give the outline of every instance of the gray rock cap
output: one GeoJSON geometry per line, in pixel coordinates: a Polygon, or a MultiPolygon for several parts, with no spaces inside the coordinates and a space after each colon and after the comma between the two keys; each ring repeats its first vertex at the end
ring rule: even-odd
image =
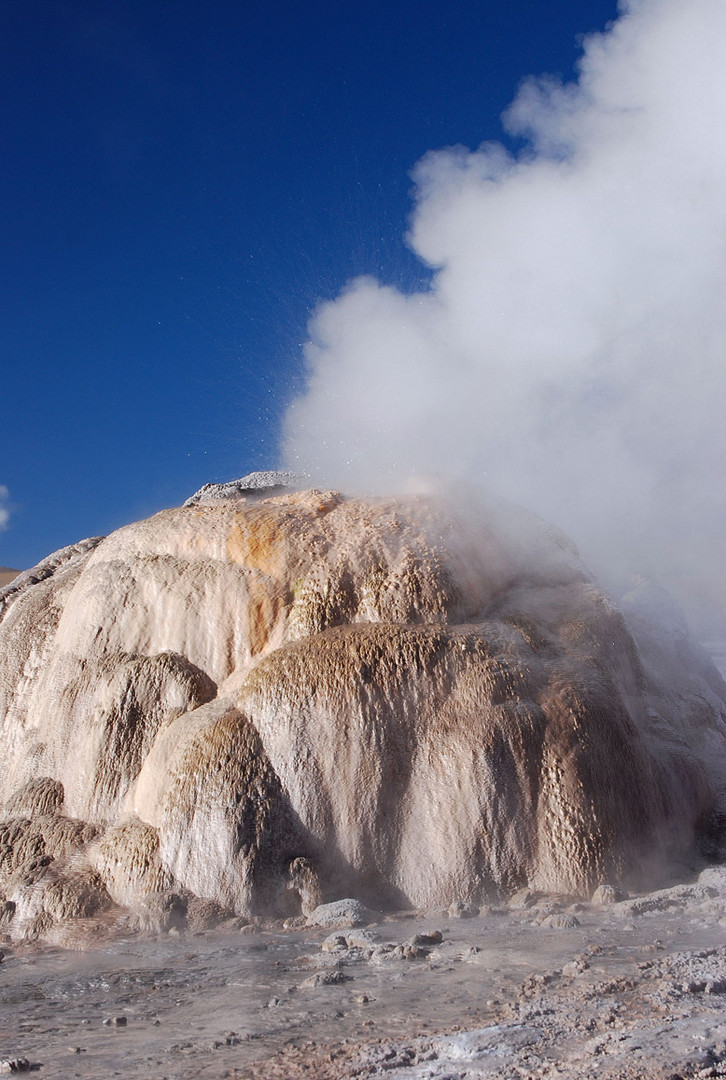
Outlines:
{"type": "Polygon", "coordinates": [[[241,478],[224,483],[208,483],[203,486],[184,502],[183,507],[199,505],[212,505],[224,501],[244,499],[256,495],[265,495],[288,488],[296,488],[301,486],[305,479],[302,475],[287,471],[266,470],[253,472],[241,478]]]}

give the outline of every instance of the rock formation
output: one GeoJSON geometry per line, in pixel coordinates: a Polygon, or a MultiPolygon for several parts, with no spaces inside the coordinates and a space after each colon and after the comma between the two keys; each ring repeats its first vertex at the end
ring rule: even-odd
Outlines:
{"type": "Polygon", "coordinates": [[[236,482],[229,498],[201,499],[56,553],[0,591],[0,917],[14,933],[56,939],[69,919],[150,928],[232,914],[309,914],[320,902],[354,896],[372,907],[469,905],[526,886],[542,891],[588,895],[602,880],[631,886],[695,864],[719,827],[726,770],[726,684],[682,633],[661,633],[642,616],[636,640],[623,614],[598,590],[565,540],[522,512],[430,497],[379,499],[236,482]]]}
{"type": "Polygon", "coordinates": [[[286,488],[302,486],[303,477],[290,471],[266,470],[251,473],[242,478],[224,483],[207,483],[184,502],[184,506],[205,505],[213,505],[222,501],[249,498],[252,494],[268,496],[273,493],[278,494],[286,488]]]}

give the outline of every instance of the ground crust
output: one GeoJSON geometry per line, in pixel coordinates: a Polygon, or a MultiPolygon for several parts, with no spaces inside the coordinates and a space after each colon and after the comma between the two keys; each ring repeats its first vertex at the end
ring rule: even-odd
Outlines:
{"type": "Polygon", "coordinates": [[[43,1068],[45,1075],[103,1076],[122,1066],[126,1077],[227,1078],[234,1080],[391,1077],[395,1080],[546,1077],[577,1078],[594,1074],[612,1080],[708,1077],[726,1074],[726,1026],[722,1020],[726,978],[726,873],[715,868],[694,883],[606,905],[570,904],[567,899],[524,894],[508,906],[463,919],[441,911],[382,919],[363,929],[292,928],[257,920],[237,929],[193,935],[164,934],[154,941],[120,941],[111,948],[83,953],[45,949],[28,943],[6,948],[0,1003],[5,1016],[3,1054],[43,1068]]]}

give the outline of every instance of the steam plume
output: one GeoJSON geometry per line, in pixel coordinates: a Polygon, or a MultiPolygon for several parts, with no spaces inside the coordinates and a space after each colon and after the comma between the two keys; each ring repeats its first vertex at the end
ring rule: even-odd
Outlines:
{"type": "Polygon", "coordinates": [[[335,486],[400,490],[421,474],[472,480],[527,505],[569,531],[591,558],[622,550],[696,593],[720,571],[726,514],[723,498],[726,430],[721,414],[726,390],[726,4],[719,0],[629,0],[608,30],[585,39],[577,83],[564,84],[550,77],[527,79],[504,117],[505,131],[524,140],[516,157],[498,143],[430,152],[415,168],[416,202],[410,233],[411,248],[436,271],[430,290],[407,296],[368,277],[352,281],[337,299],[320,307],[310,325],[308,391],[291,407],[286,420],[285,463],[335,486]]]}

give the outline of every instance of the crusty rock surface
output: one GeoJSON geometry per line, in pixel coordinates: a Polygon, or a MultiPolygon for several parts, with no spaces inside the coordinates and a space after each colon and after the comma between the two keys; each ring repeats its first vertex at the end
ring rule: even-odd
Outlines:
{"type": "Polygon", "coordinates": [[[183,506],[212,505],[221,501],[244,499],[254,495],[277,493],[284,488],[297,486],[303,478],[292,472],[267,470],[251,473],[241,478],[223,483],[206,483],[184,502],[183,506]]]}
{"type": "Polygon", "coordinates": [[[308,925],[323,927],[352,927],[363,926],[374,920],[374,915],[355,899],[348,898],[317,906],[308,917],[308,925]]]}
{"type": "MultiPolygon", "coordinates": [[[[116,1075],[135,1080],[167,1076],[185,1080],[371,1080],[385,1076],[398,1080],[582,1080],[594,1076],[609,1080],[683,1080],[726,1075],[723,1013],[726,996],[726,873],[707,871],[686,892],[680,885],[661,893],[657,907],[634,910],[632,920],[620,918],[612,906],[578,902],[578,926],[548,924],[529,909],[498,905],[472,919],[443,919],[397,911],[378,921],[374,929],[306,928],[282,934],[280,924],[260,917],[242,928],[229,919],[224,930],[185,937],[169,912],[168,933],[140,943],[127,935],[81,956],[62,949],[44,949],[27,940],[5,944],[0,991],[5,1059],[23,1059],[45,1075],[91,1080],[116,1075]],[[695,886],[710,888],[706,902],[695,886]]],[[[569,898],[548,898],[552,916],[565,914],[569,898]]]]}
{"type": "Polygon", "coordinates": [[[12,934],[52,938],[66,919],[91,917],[163,930],[201,901],[229,914],[309,915],[319,903],[353,896],[373,907],[475,907],[489,898],[527,886],[536,892],[590,895],[598,884],[639,885],[696,863],[702,836],[712,842],[722,805],[726,763],[726,687],[713,667],[678,638],[643,623],[637,643],[622,614],[598,591],[567,542],[524,513],[432,498],[347,498],[335,491],[262,492],[255,499],[189,504],[59,552],[0,591],[0,803],[0,905],[12,934]]]}

